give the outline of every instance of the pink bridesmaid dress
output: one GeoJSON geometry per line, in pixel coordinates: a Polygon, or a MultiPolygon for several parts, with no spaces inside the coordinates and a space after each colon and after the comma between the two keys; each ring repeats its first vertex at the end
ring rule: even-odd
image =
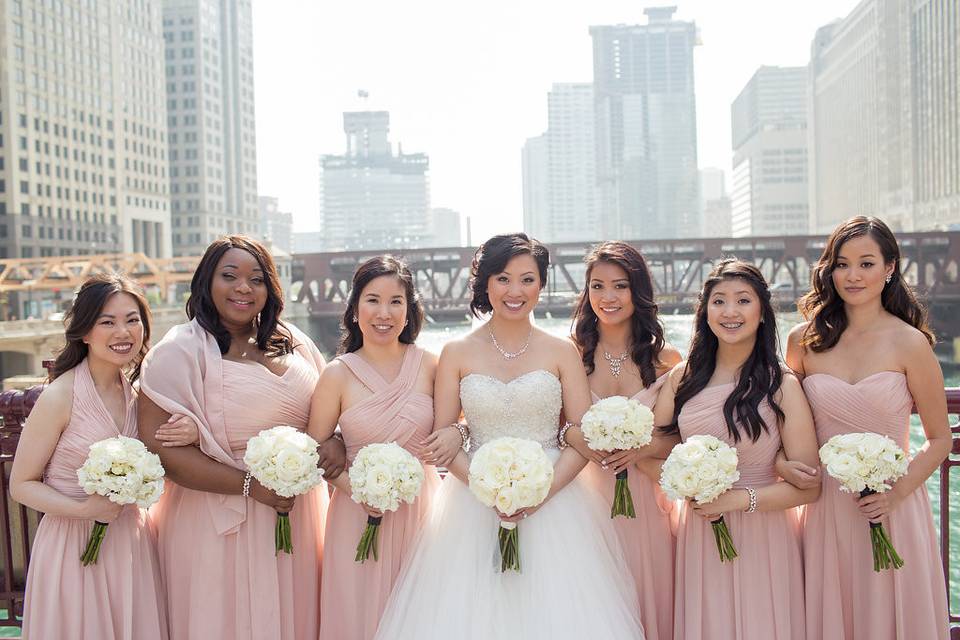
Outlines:
{"type": "MultiPolygon", "coordinates": [[[[674,635],[677,640],[802,640],[805,636],[803,571],[797,510],[746,512],[729,512],[723,515],[739,556],[731,562],[720,562],[710,522],[694,513],[687,501],[681,507],[678,537],[674,635]]],[[[781,441],[775,414],[765,402],[760,405],[760,413],[769,428],[756,442],[744,436],[736,444],[729,434],[723,415],[723,404],[734,388],[734,383],[706,387],[684,405],[679,416],[679,427],[683,439],[700,434],[713,435],[737,449],[740,477],[734,488],[766,486],[778,481],[774,465],[781,441]]]]}
{"type": "MultiPolygon", "coordinates": [[[[676,540],[671,527],[671,515],[675,505],[663,492],[657,483],[633,467],[627,475],[637,518],[616,517],[613,521],[629,568],[636,585],[642,622],[646,640],[669,640],[673,639],[674,571],[676,540]]],[[[603,496],[609,509],[612,505],[616,475],[591,462],[580,475],[603,496]]],[[[638,392],[633,399],[652,409],[661,387],[667,378],[665,373],[649,387],[638,392]]],[[[592,394],[594,402],[600,401],[599,395],[592,394]]]]}
{"type": "MultiPolygon", "coordinates": [[[[397,577],[412,548],[440,479],[434,467],[424,466],[425,478],[420,497],[412,505],[402,504],[397,511],[385,514],[380,526],[377,561],[371,556],[362,564],[354,561],[356,548],[367,523],[367,514],[346,492],[335,489],[327,517],[321,598],[321,640],[367,640],[373,637],[397,577]]],[[[433,401],[431,396],[414,390],[423,355],[421,348],[411,345],[406,350],[400,372],[393,382],[387,382],[359,356],[353,353],[344,354],[339,358],[373,394],[341,413],[339,424],[346,446],[348,461],[352,461],[363,446],[373,443],[396,442],[416,456],[420,452],[420,442],[430,434],[433,426],[433,401]]]]}
{"type": "MultiPolygon", "coordinates": [[[[948,639],[949,635],[946,591],[937,537],[926,487],[921,485],[882,522],[904,564],[901,569],[874,572],[868,522],[857,509],[855,494],[841,492],[838,483],[822,470],[822,494],[817,502],[806,506],[803,537],[805,554],[807,639],[876,640],[948,639]]],[[[821,446],[834,435],[855,432],[874,432],[888,436],[909,453],[909,431],[913,400],[902,372],[885,371],[874,374],[853,385],[828,374],[809,374],[802,383],[814,413],[818,441],[821,446]]]]}
{"type": "MultiPolygon", "coordinates": [[[[275,553],[274,529],[277,516],[275,510],[250,498],[227,496],[189,489],[169,481],[160,503],[154,508],[163,574],[167,587],[171,639],[205,640],[209,638],[315,640],[319,631],[320,574],[327,492],[325,484],[298,498],[290,514],[293,554],[275,553]],[[225,521],[209,506],[237,502],[241,511],[239,522],[225,521]]],[[[222,359],[222,377],[220,389],[208,376],[206,394],[222,394],[222,416],[230,455],[241,469],[247,441],[261,431],[281,424],[306,429],[311,398],[318,378],[317,367],[296,352],[285,357],[286,371],[278,376],[259,363],[244,363],[222,359]]],[[[144,377],[179,374],[162,370],[151,372],[148,366],[144,377]]]]}
{"type": "MultiPolygon", "coordinates": [[[[146,512],[129,504],[107,528],[97,563],[84,567],[79,561],[93,526],[92,520],[50,515],[45,515],[40,522],[33,546],[26,588],[22,637],[26,639],[143,640],[168,638],[163,588],[154,537],[149,530],[146,512]]],[[[74,395],[70,420],[62,434],[44,472],[43,482],[65,495],[80,500],[88,497],[78,484],[77,471],[87,458],[89,446],[101,440],[121,435],[137,439],[136,401],[130,385],[123,379],[126,408],[123,430],[119,430],[96,389],[85,359],[74,370],[74,395]]]]}

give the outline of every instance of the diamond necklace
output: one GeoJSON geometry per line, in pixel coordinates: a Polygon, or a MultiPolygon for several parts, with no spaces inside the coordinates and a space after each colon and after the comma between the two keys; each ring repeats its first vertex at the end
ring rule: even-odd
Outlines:
{"type": "Polygon", "coordinates": [[[532,335],[532,325],[530,331],[523,346],[517,352],[508,352],[499,344],[492,330],[493,329],[488,329],[492,342],[495,347],[500,353],[504,359],[511,360],[519,357],[523,355],[527,349],[532,335]]]}
{"type": "Polygon", "coordinates": [[[618,378],[621,374],[622,366],[630,354],[627,352],[615,357],[604,349],[603,352],[603,357],[608,363],[611,373],[614,378],[618,378]]]}

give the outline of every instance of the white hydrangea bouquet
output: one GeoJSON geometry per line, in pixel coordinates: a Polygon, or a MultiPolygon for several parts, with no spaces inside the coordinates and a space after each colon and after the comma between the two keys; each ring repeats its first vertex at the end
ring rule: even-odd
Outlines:
{"type": "MultiPolygon", "coordinates": [[[[832,436],[819,450],[820,459],[828,474],[839,482],[842,491],[857,493],[862,497],[888,491],[891,487],[890,483],[906,474],[909,462],[906,454],[891,438],[875,433],[850,433],[832,436]]],[[[890,568],[899,569],[905,564],[894,548],[882,524],[878,522],[869,522],[874,566],[876,572],[890,568]]]]}
{"type": "MultiPolygon", "coordinates": [[[[147,508],[157,502],[163,490],[163,477],[165,473],[158,456],[150,452],[140,440],[123,436],[118,436],[99,441],[90,445],[88,457],[77,472],[79,484],[87,495],[99,494],[118,504],[124,505],[136,503],[140,508],[147,508]]],[[[81,559],[83,565],[96,564],[108,524],[96,521],[81,559]]]]}
{"type": "MultiPolygon", "coordinates": [[[[654,420],[653,414],[649,408],[635,400],[620,396],[613,396],[598,401],[584,415],[581,422],[581,429],[590,449],[605,451],[616,451],[641,448],[649,444],[652,439],[654,420]]],[[[628,518],[635,518],[635,510],[628,482],[628,469],[617,472],[613,504],[611,508],[611,518],[622,515],[628,518]]]]}
{"type": "MultiPolygon", "coordinates": [[[[506,516],[510,516],[522,509],[538,506],[546,499],[553,481],[554,472],[552,464],[540,444],[530,440],[511,437],[500,437],[482,445],[474,455],[469,468],[469,488],[484,506],[493,507],[506,516]]],[[[520,572],[519,541],[517,523],[501,522],[498,537],[501,557],[500,568],[502,573],[509,569],[520,572]]]]}
{"type": "MultiPolygon", "coordinates": [[[[694,435],[674,447],[663,465],[660,484],[667,495],[672,499],[692,499],[702,504],[711,502],[731,488],[739,478],[737,450],[715,437],[708,435],[694,435]]],[[[730,561],[737,557],[737,552],[722,514],[719,519],[711,522],[721,562],[730,561]]]]}
{"type": "MultiPolygon", "coordinates": [[[[303,495],[322,482],[323,470],[319,465],[318,443],[307,434],[291,426],[278,426],[262,431],[248,440],[243,461],[251,475],[264,487],[283,497],[303,495]]],[[[278,512],[275,533],[276,552],[293,553],[289,513],[278,512]]]]}
{"type": "MultiPolygon", "coordinates": [[[[412,504],[420,493],[424,478],[423,467],[413,455],[395,442],[369,444],[360,449],[349,469],[349,478],[353,502],[372,507],[382,512],[392,512],[397,510],[402,502],[412,504]]],[[[368,516],[367,524],[356,551],[355,561],[362,563],[373,553],[374,561],[378,560],[378,535],[383,516],[368,516]]]]}

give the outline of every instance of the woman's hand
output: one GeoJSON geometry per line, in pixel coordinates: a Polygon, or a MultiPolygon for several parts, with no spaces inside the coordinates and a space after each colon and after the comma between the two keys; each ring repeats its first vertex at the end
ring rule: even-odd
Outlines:
{"type": "Polygon", "coordinates": [[[775,469],[777,473],[781,478],[795,487],[802,490],[814,488],[820,484],[819,472],[819,468],[810,466],[798,461],[792,461],[787,459],[783,451],[779,450],[775,460],[775,469]]]}
{"type": "Polygon", "coordinates": [[[494,509],[502,522],[517,523],[527,518],[538,510],[543,504],[542,502],[541,504],[533,507],[530,507],[516,511],[513,515],[508,516],[495,508],[494,509]]]}
{"type": "Polygon", "coordinates": [[[739,511],[745,511],[749,506],[749,495],[747,491],[743,489],[730,489],[725,492],[709,503],[699,503],[695,501],[691,501],[691,508],[696,514],[709,520],[716,520],[726,512],[739,511]]]}
{"type": "Polygon", "coordinates": [[[295,501],[295,497],[283,497],[268,489],[262,486],[256,479],[251,477],[249,494],[251,498],[274,509],[279,513],[289,513],[293,508],[295,501]]]}
{"type": "Polygon", "coordinates": [[[438,466],[446,467],[452,462],[462,447],[463,441],[459,430],[454,426],[448,426],[436,430],[421,442],[422,449],[419,458],[423,463],[438,466]]]}
{"type": "Polygon", "coordinates": [[[578,426],[574,425],[566,430],[564,437],[565,442],[584,458],[604,468],[603,460],[607,457],[611,456],[613,452],[601,450],[594,450],[590,449],[584,436],[581,429],[578,426]]]}
{"type": "Polygon", "coordinates": [[[367,515],[371,517],[378,518],[383,517],[384,512],[377,509],[362,502],[361,501],[360,505],[367,514],[367,515]]]}
{"type": "Polygon", "coordinates": [[[611,452],[601,462],[601,467],[616,474],[625,469],[629,469],[649,457],[644,454],[642,447],[611,452]]]}
{"type": "Polygon", "coordinates": [[[877,493],[862,497],[857,498],[857,505],[861,514],[871,522],[878,522],[896,509],[902,501],[895,487],[891,490],[883,493],[877,493]]]}
{"type": "Polygon", "coordinates": [[[172,447],[185,446],[199,444],[199,436],[197,424],[189,417],[182,414],[172,414],[168,421],[156,429],[155,434],[156,440],[160,441],[162,447],[172,447]]]}
{"type": "Polygon", "coordinates": [[[343,472],[346,462],[345,444],[341,438],[335,436],[329,438],[321,443],[318,448],[319,460],[318,464],[324,471],[324,478],[328,480],[336,478],[343,472]]]}
{"type": "Polygon", "coordinates": [[[97,494],[89,496],[83,501],[80,512],[81,517],[99,522],[108,524],[114,521],[120,514],[124,506],[111,501],[107,498],[97,494]]]}

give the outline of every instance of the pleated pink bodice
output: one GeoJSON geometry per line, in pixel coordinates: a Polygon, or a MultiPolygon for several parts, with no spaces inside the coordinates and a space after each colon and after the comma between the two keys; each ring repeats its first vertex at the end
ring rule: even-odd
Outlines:
{"type": "MultiPolygon", "coordinates": [[[[737,511],[724,513],[724,517],[739,555],[733,562],[720,562],[710,523],[693,512],[685,501],[681,509],[677,548],[674,638],[681,640],[801,640],[805,637],[803,575],[797,509],[748,513],[737,511]]],[[[679,416],[679,428],[683,439],[699,434],[712,435],[738,449],[740,478],[733,486],[758,488],[777,482],[774,465],[781,438],[775,414],[765,401],[758,409],[768,427],[755,442],[742,434],[738,443],[729,435],[723,414],[723,405],[734,388],[734,382],[705,388],[684,405],[679,416]]]]}
{"type": "MultiPolygon", "coordinates": [[[[327,517],[321,601],[321,640],[368,640],[374,636],[391,591],[412,549],[440,480],[434,467],[426,465],[421,493],[413,504],[402,504],[397,511],[384,514],[379,528],[378,559],[371,557],[362,564],[354,560],[356,547],[367,524],[367,514],[346,491],[335,490],[327,517]]],[[[372,394],[342,412],[339,423],[350,463],[364,446],[375,443],[395,442],[416,456],[421,450],[421,443],[432,431],[434,414],[432,396],[414,390],[423,359],[423,351],[413,344],[406,348],[399,374],[393,381],[387,382],[362,357],[352,352],[338,358],[372,394]]]]}
{"type": "MultiPolygon", "coordinates": [[[[23,637],[33,639],[85,640],[95,638],[109,638],[117,640],[166,640],[168,633],[164,591],[155,540],[148,523],[147,512],[128,504],[107,528],[97,563],[84,567],[79,560],[93,526],[92,520],[46,514],[41,521],[33,545],[25,595],[23,637]]],[[[44,471],[43,482],[64,495],[81,501],[88,497],[78,484],[77,471],[87,459],[90,445],[118,435],[138,438],[136,398],[126,378],[122,377],[126,409],[122,429],[118,427],[96,389],[87,359],[75,367],[71,416],[44,471]]]]}
{"type": "MultiPolygon", "coordinates": [[[[805,507],[803,536],[806,583],[807,639],[856,640],[907,640],[918,639],[943,640],[948,637],[946,593],[936,531],[934,527],[928,494],[923,485],[903,500],[882,523],[905,565],[901,569],[874,573],[868,522],[858,511],[855,494],[841,492],[838,483],[821,468],[822,486],[820,500],[805,507]]],[[[821,446],[833,435],[856,432],[873,432],[888,436],[909,453],[910,418],[913,402],[904,373],[883,370],[852,384],[826,373],[809,374],[802,382],[815,418],[818,442],[821,446]]]]}
{"type": "MultiPolygon", "coordinates": [[[[639,607],[646,640],[671,640],[673,636],[673,617],[674,595],[673,583],[676,539],[671,526],[671,517],[675,504],[667,498],[658,484],[635,468],[628,469],[628,481],[637,518],[616,517],[613,522],[632,576],[635,581],[639,607]]],[[[590,462],[580,475],[598,493],[609,509],[612,504],[616,479],[612,470],[605,470],[590,462]]],[[[631,398],[652,409],[661,388],[668,376],[664,373],[649,386],[638,392],[631,398]]],[[[601,398],[591,391],[592,400],[596,404],[601,398]]]]}

